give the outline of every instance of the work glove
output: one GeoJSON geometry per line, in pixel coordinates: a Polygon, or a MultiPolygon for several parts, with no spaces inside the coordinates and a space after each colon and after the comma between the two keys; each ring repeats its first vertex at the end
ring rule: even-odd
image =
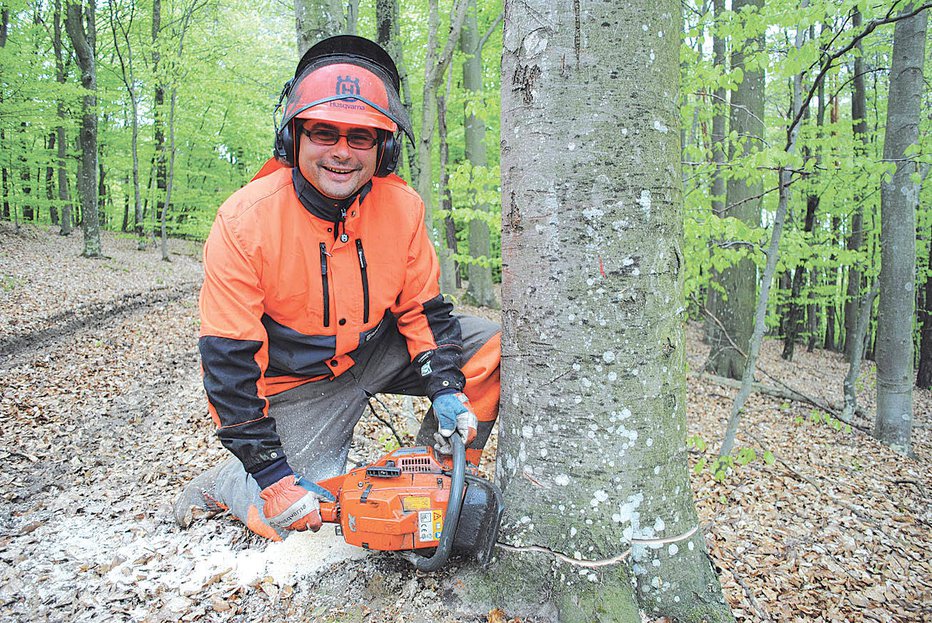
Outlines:
{"type": "Polygon", "coordinates": [[[439,431],[433,435],[436,441],[435,449],[442,454],[448,455],[452,454],[452,447],[449,439],[456,431],[461,437],[466,447],[476,438],[478,422],[466,395],[461,392],[442,394],[433,400],[432,406],[434,413],[437,418],[439,431]]]}
{"type": "Polygon", "coordinates": [[[262,490],[259,495],[264,501],[264,514],[269,524],[280,529],[300,531],[310,530],[315,532],[319,530],[322,524],[319,507],[318,496],[298,484],[299,478],[293,474],[283,478],[262,490]]]}

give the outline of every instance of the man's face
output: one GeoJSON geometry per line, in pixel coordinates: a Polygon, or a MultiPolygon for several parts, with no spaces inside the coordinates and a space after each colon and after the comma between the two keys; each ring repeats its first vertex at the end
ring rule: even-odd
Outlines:
{"type": "Polygon", "coordinates": [[[300,139],[298,165],[303,176],[325,196],[335,199],[343,199],[351,196],[355,193],[372,178],[375,172],[378,151],[375,146],[376,132],[373,128],[363,127],[331,122],[307,120],[299,131],[300,139]],[[349,143],[356,145],[367,144],[366,137],[372,148],[352,147],[349,143]],[[320,144],[332,141],[336,134],[340,135],[333,145],[320,144]]]}

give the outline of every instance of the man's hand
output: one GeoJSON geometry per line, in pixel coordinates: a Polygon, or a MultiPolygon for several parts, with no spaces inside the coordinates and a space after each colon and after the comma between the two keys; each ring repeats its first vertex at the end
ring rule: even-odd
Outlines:
{"type": "Polygon", "coordinates": [[[260,492],[260,496],[264,501],[264,513],[267,520],[273,527],[289,530],[304,531],[309,529],[315,532],[319,530],[322,524],[317,496],[296,483],[298,479],[295,475],[290,475],[265,488],[260,492]]]}
{"type": "Polygon", "coordinates": [[[453,454],[449,439],[455,432],[459,433],[466,447],[476,438],[478,422],[476,416],[472,411],[468,398],[461,392],[439,395],[433,400],[432,407],[437,418],[439,432],[434,435],[437,442],[436,449],[443,454],[453,454]]]}

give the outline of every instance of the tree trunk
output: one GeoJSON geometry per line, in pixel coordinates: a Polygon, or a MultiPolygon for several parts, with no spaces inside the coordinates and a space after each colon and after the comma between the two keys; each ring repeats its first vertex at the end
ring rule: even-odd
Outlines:
{"type": "MultiPolygon", "coordinates": [[[[499,304],[495,291],[490,263],[491,253],[489,222],[477,215],[468,221],[468,241],[470,261],[467,266],[468,286],[465,296],[467,302],[474,305],[497,308],[499,304]]],[[[463,84],[466,91],[467,102],[482,97],[482,50],[479,38],[476,1],[470,0],[461,36],[461,49],[465,57],[463,63],[463,84]]],[[[466,110],[464,114],[465,154],[472,170],[488,167],[485,139],[486,129],[484,120],[466,110]]],[[[471,207],[478,213],[486,214],[490,211],[487,203],[476,199],[471,207]]],[[[473,179],[472,184],[478,183],[473,179]]]]}
{"type": "MultiPolygon", "coordinates": [[[[64,125],[67,118],[67,111],[63,102],[59,101],[57,105],[57,115],[60,122],[56,128],[57,146],[57,163],[58,197],[61,208],[60,235],[70,235],[73,228],[71,201],[70,197],[67,164],[68,153],[67,148],[67,133],[64,125]]],[[[56,67],[56,79],[58,83],[65,84],[67,80],[63,59],[61,11],[60,0],[55,0],[53,16],[53,45],[56,67]]]]}
{"type": "MultiPolygon", "coordinates": [[[[380,45],[389,52],[396,64],[400,77],[403,104],[410,118],[414,117],[407,71],[404,61],[403,47],[400,32],[398,9],[396,0],[376,0],[376,18],[377,40],[380,45]]],[[[419,181],[416,157],[416,151],[408,141],[403,141],[405,160],[408,166],[408,180],[414,188],[418,188],[419,181]]]]}
{"type": "MultiPolygon", "coordinates": [[[[142,223],[142,205],[140,185],[138,143],[139,125],[138,99],[133,59],[133,49],[128,31],[132,29],[132,23],[135,9],[131,5],[128,23],[124,23],[124,16],[117,16],[113,0],[108,3],[111,30],[114,46],[114,51],[119,61],[122,81],[129,97],[130,105],[131,148],[132,166],[132,179],[134,203],[134,231],[137,237],[137,250],[145,249],[146,243],[142,223]],[[125,44],[125,59],[123,50],[121,44],[125,44]],[[119,42],[122,37],[123,43],[119,42]]],[[[160,6],[153,6],[153,27],[160,12],[160,6]]],[[[154,65],[157,72],[158,53],[154,51],[153,56],[154,65]]]]}
{"type": "MultiPolygon", "coordinates": [[[[865,157],[869,143],[867,132],[866,109],[866,93],[863,75],[864,71],[860,41],[857,43],[854,64],[854,70],[851,107],[854,139],[854,154],[857,161],[865,157]]],[[[845,335],[844,350],[846,358],[850,363],[853,354],[854,342],[848,337],[854,334],[859,312],[858,307],[864,278],[860,270],[860,262],[854,260],[848,269],[844,314],[845,318],[845,335]]],[[[846,246],[849,251],[859,251],[863,245],[863,211],[860,197],[854,196],[855,208],[852,218],[850,232],[846,246]]],[[[858,31],[861,26],[861,15],[856,6],[852,13],[853,28],[858,31]]]]}
{"type": "MultiPolygon", "coordinates": [[[[2,202],[2,206],[0,206],[0,218],[9,219],[11,214],[8,191],[9,187],[8,182],[8,169],[5,162],[0,168],[0,202],[2,202]]],[[[5,7],[0,10],[0,48],[5,47],[8,34],[9,16],[9,9],[5,7]]],[[[0,128],[0,154],[4,151],[8,153],[12,152],[6,144],[6,135],[2,127],[0,128]]],[[[0,103],[3,103],[3,94],[0,90],[0,103]]]]}
{"type": "Polygon", "coordinates": [[[81,220],[84,238],[83,256],[88,257],[98,257],[102,255],[100,238],[98,214],[98,190],[97,181],[98,167],[96,77],[95,44],[96,36],[95,0],[88,0],[86,9],[81,3],[68,4],[65,26],[73,45],[82,76],[81,80],[84,90],[82,120],[79,136],[79,143],[82,154],[78,178],[78,191],[81,198],[81,220]]]}
{"type": "Polygon", "coordinates": [[[877,412],[873,435],[898,452],[907,454],[911,451],[913,364],[913,329],[915,294],[915,212],[918,207],[919,185],[909,178],[918,170],[916,161],[906,156],[906,150],[918,141],[923,82],[923,70],[928,11],[923,11],[916,16],[898,21],[895,27],[883,159],[896,164],[893,177],[881,182],[881,261],[877,347],[877,412]]]}
{"type": "Polygon", "coordinates": [[[502,80],[503,264],[503,397],[496,479],[505,488],[506,506],[501,539],[509,544],[480,586],[493,601],[534,619],[567,622],[642,621],[640,612],[689,622],[733,620],[707,556],[690,491],[685,450],[685,358],[683,330],[682,188],[678,118],[680,6],[671,0],[621,3],[506,1],[502,80]]]}
{"type": "Polygon", "coordinates": [[[300,57],[312,46],[319,41],[331,36],[345,33],[346,24],[342,2],[338,0],[294,0],[294,6],[298,56],[300,57]]]}
{"type": "MultiPolygon", "coordinates": [[[[712,333],[709,337],[711,351],[706,367],[718,375],[736,379],[740,378],[746,362],[746,355],[752,331],[757,288],[757,269],[752,260],[746,258],[713,277],[725,291],[723,295],[714,290],[708,305],[719,322],[710,326],[712,333]]],[[[742,68],[744,72],[743,80],[732,94],[730,112],[729,127],[739,138],[739,143],[732,147],[731,159],[758,151],[764,136],[764,73],[762,69],[745,67],[745,58],[764,48],[764,36],[762,32],[759,37],[747,41],[744,48],[737,47],[732,51],[731,68],[742,68]]],[[[727,205],[721,217],[734,217],[751,226],[760,226],[762,182],[759,177],[753,175],[746,179],[729,179],[727,183],[727,205]]],[[[733,9],[736,13],[746,6],[755,7],[757,12],[763,7],[763,0],[734,0],[733,9]]]]}
{"type": "Polygon", "coordinates": [[[436,93],[442,82],[451,60],[454,48],[459,39],[467,8],[467,0],[456,0],[451,18],[450,32],[444,49],[440,52],[438,39],[439,17],[439,9],[437,0],[430,0],[430,11],[422,104],[421,133],[418,142],[418,183],[417,190],[425,205],[425,220],[428,232],[437,250],[441,268],[440,286],[443,293],[451,293],[455,288],[455,267],[452,256],[453,252],[434,220],[433,207],[435,202],[431,153],[431,146],[436,123],[436,93]]]}
{"type": "MultiPolygon", "coordinates": [[[[152,27],[151,32],[153,48],[153,74],[155,78],[153,114],[154,150],[153,156],[155,180],[155,213],[160,220],[165,208],[165,199],[167,192],[167,175],[165,145],[165,125],[164,116],[165,84],[159,69],[161,54],[159,43],[161,28],[161,0],[153,0],[152,27]]],[[[145,229],[146,210],[144,205],[138,205],[135,215],[136,228],[144,247],[146,238],[145,229]]]]}
{"type": "Polygon", "coordinates": [[[929,235],[929,249],[927,269],[922,307],[919,314],[919,320],[921,324],[920,336],[919,363],[915,386],[926,389],[932,389],[932,235],[929,235]]]}
{"type": "Polygon", "coordinates": [[[849,363],[849,369],[843,382],[844,402],[844,408],[840,419],[845,422],[850,422],[857,411],[857,398],[856,385],[859,375],[867,329],[869,325],[870,315],[873,305],[873,301],[877,294],[879,286],[875,286],[870,293],[866,294],[863,300],[858,303],[860,312],[852,334],[852,341],[853,345],[851,359],[849,363]]]}
{"type": "MultiPolygon", "coordinates": [[[[55,158],[50,158],[49,164],[46,167],[45,184],[46,182],[46,196],[49,206],[50,220],[52,225],[59,225],[59,212],[56,202],[55,183],[54,185],[55,173],[55,168],[52,164],[55,158]]],[[[56,132],[50,132],[48,136],[47,149],[51,152],[56,151],[56,132]]]]}
{"type": "MultiPolygon", "coordinates": [[[[453,208],[452,196],[449,185],[449,149],[446,119],[447,113],[446,103],[449,98],[452,85],[452,72],[449,73],[447,82],[446,93],[437,97],[438,132],[440,157],[439,192],[441,207],[444,213],[444,232],[447,248],[456,253],[458,245],[456,227],[452,214],[453,208]]],[[[458,291],[461,287],[460,264],[454,260],[453,268],[454,280],[454,286],[458,291]]]]}

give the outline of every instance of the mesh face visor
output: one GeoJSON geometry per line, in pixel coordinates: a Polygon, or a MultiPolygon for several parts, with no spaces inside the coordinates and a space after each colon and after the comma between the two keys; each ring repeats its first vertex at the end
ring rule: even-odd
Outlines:
{"type": "Polygon", "coordinates": [[[410,120],[396,89],[388,73],[377,65],[355,56],[347,55],[329,55],[308,64],[295,79],[284,108],[283,118],[278,128],[283,128],[295,119],[315,119],[371,127],[394,133],[400,129],[413,144],[414,139],[410,120]]]}

